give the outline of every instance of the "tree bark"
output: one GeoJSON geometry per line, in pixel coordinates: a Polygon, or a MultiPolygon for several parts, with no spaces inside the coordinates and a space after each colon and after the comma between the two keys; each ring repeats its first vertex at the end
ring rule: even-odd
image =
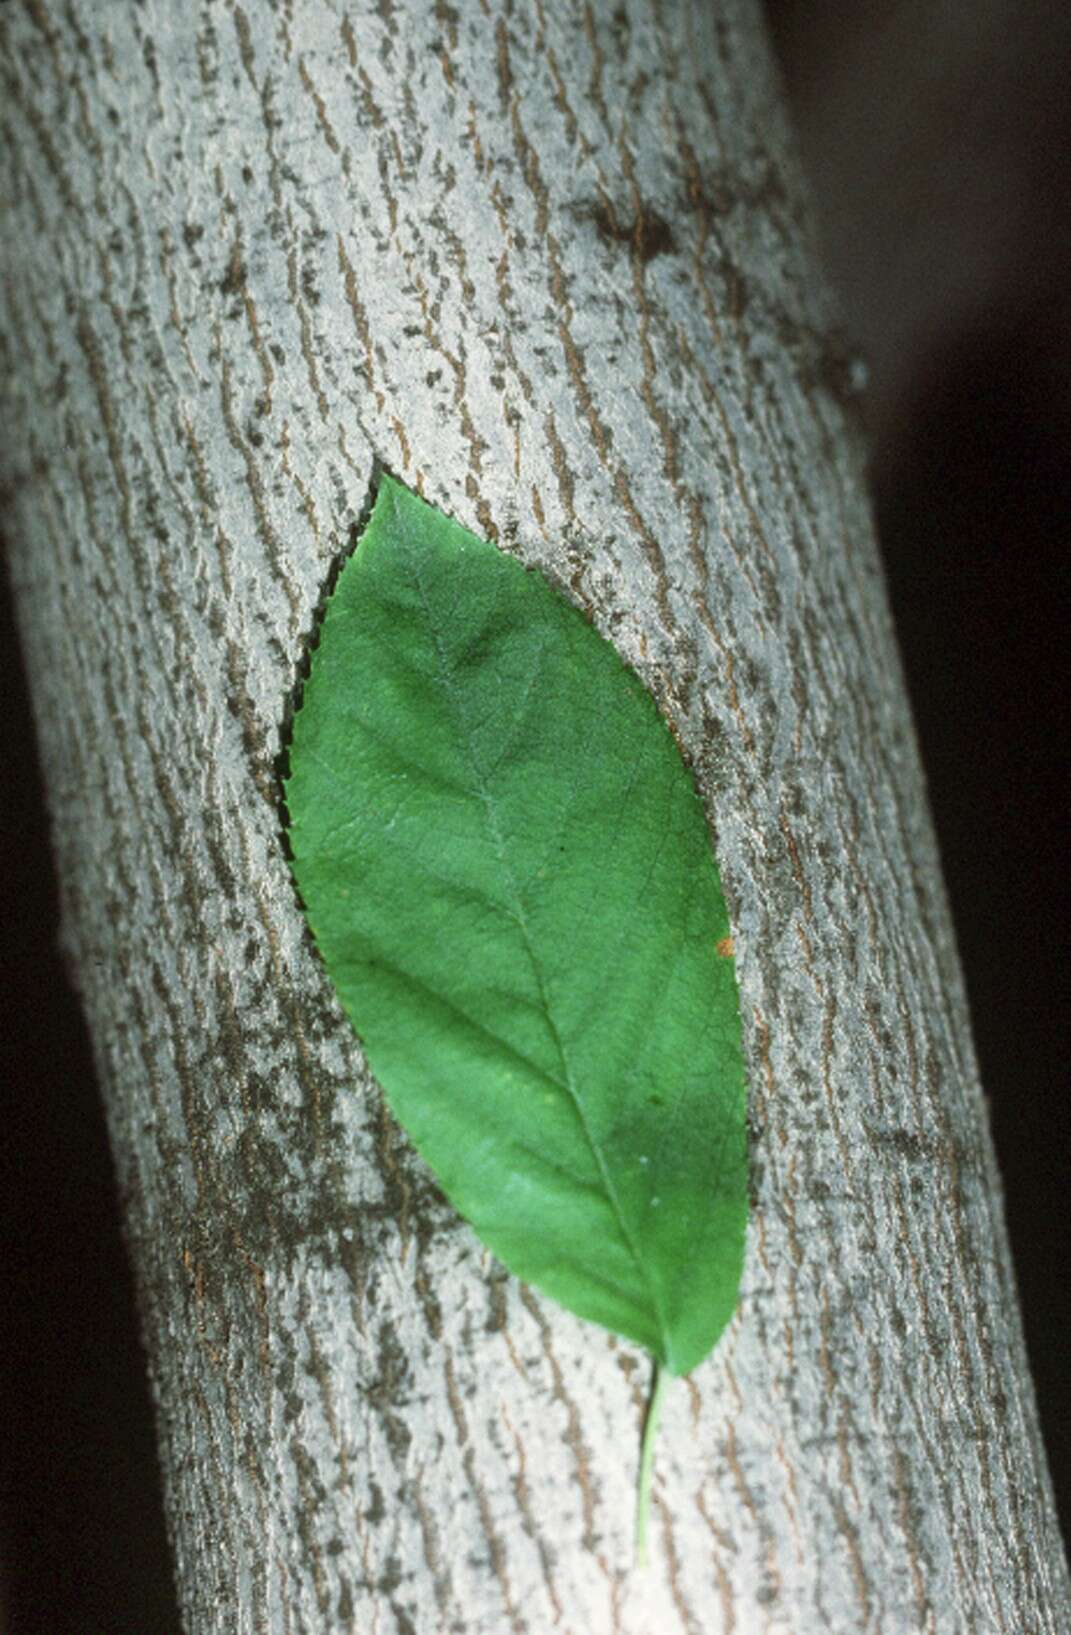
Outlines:
{"type": "Polygon", "coordinates": [[[143,1309],[181,1603],[189,1632],[603,1632],[1044,1632],[1061,1628],[1068,1583],[1036,1419],[957,961],[869,518],[847,368],[814,260],[811,230],[756,4],[473,0],[198,4],[29,0],[0,7],[6,216],[0,325],[5,396],[4,513],[64,888],[64,943],[93,1030],[143,1309]],[[386,1112],[306,934],[284,853],[278,760],[324,592],[367,504],[377,459],[466,525],[547,572],[636,666],[674,726],[706,799],[736,933],[753,1112],[754,1207],[740,1310],[714,1356],[668,1396],[657,1459],[650,1570],[633,1571],[629,1531],[647,1367],[642,1353],[542,1301],[500,1269],[446,1204],[386,1112]]]}

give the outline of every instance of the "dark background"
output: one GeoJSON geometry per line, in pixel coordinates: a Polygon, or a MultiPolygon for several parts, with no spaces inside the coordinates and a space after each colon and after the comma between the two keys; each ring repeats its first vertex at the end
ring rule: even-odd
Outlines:
{"type": "MultiPolygon", "coordinates": [[[[1067,95],[1071,22],[1065,5],[985,0],[957,8],[867,0],[769,0],[768,6],[847,327],[871,366],[867,399],[875,500],[886,566],[963,958],[1002,1175],[1034,1376],[1065,1533],[1071,1520],[1068,1160],[1065,821],[1061,654],[1066,645],[1064,576],[1071,511],[1071,119],[1067,95]]],[[[152,1425],[104,1129],[84,1028],[55,949],[57,907],[34,744],[5,581],[0,638],[2,701],[0,1076],[7,1090],[0,1146],[0,1633],[10,1635],[178,1635],[160,1508],[152,1425]]]]}

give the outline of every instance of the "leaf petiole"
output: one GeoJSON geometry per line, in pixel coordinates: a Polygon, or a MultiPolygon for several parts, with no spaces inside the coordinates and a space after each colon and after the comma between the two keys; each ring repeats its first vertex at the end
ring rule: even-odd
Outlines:
{"type": "Polygon", "coordinates": [[[638,1479],[634,1543],[636,1567],[644,1567],[648,1564],[647,1543],[647,1527],[655,1440],[660,1420],[667,1371],[655,1360],[653,1382],[644,1423],[638,1479]]]}

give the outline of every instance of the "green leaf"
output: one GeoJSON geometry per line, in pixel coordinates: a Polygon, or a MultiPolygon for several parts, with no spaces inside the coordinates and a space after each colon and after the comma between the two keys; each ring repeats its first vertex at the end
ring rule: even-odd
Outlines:
{"type": "Polygon", "coordinates": [[[451,521],[392,479],[382,477],[372,516],[330,599],[294,729],[286,789],[294,872],[319,949],[392,1110],[456,1207],[508,1269],[582,1316],[645,1346],[669,1374],[686,1374],[710,1352],[737,1302],[747,1208],[744,1068],[730,929],[702,806],[675,743],[652,698],[614,650],[540,575],[451,521]]]}

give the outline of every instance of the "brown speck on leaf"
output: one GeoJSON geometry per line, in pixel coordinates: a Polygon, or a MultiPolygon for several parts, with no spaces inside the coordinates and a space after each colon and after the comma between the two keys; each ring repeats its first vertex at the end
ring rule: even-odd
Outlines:
{"type": "Polygon", "coordinates": [[[719,957],[728,959],[734,957],[735,953],[735,945],[733,937],[730,935],[719,940],[716,946],[716,951],[719,957]]]}

